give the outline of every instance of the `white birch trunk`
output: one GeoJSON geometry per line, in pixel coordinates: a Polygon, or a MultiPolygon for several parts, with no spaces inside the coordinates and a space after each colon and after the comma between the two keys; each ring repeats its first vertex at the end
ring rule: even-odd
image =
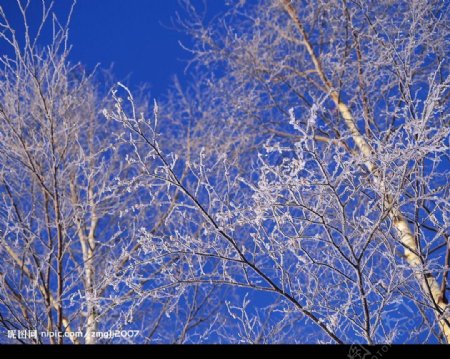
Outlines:
{"type": "MultiPolygon", "coordinates": [[[[450,343],[450,333],[449,318],[445,318],[443,313],[445,312],[446,304],[436,279],[431,275],[426,275],[423,271],[423,265],[417,245],[414,236],[406,219],[393,202],[391,194],[387,193],[387,199],[390,205],[389,216],[396,231],[400,242],[403,246],[405,259],[413,271],[415,276],[422,287],[425,293],[427,293],[432,301],[439,321],[442,332],[446,339],[447,343],[450,343]]],[[[290,0],[281,0],[285,10],[297,27],[303,38],[303,42],[318,74],[324,84],[337,108],[338,109],[358,148],[366,159],[365,163],[368,170],[372,173],[376,185],[381,189],[383,185],[376,170],[376,166],[369,160],[372,152],[371,148],[356,126],[356,122],[352,115],[350,110],[347,105],[340,101],[338,94],[331,84],[322,68],[320,61],[315,55],[313,48],[293,6],[291,4],[290,0]]]]}

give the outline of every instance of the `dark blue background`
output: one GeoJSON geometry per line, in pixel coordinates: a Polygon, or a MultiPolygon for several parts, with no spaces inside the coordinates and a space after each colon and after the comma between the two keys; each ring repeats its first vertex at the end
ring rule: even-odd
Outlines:
{"type": "MultiPolygon", "coordinates": [[[[171,77],[176,73],[182,80],[184,70],[191,55],[179,45],[179,40],[184,44],[189,42],[187,36],[180,32],[173,29],[172,21],[175,17],[176,12],[183,12],[183,8],[178,0],[78,0],[71,27],[71,39],[74,46],[71,58],[77,59],[87,66],[93,66],[98,62],[105,66],[114,63],[114,73],[120,80],[130,74],[129,83],[137,85],[145,82],[150,85],[151,95],[158,97],[169,85],[171,77]]],[[[210,0],[206,3],[208,15],[219,12],[225,8],[223,0],[210,0]]]]}
{"type": "MultiPolygon", "coordinates": [[[[181,47],[179,43],[190,44],[188,36],[174,29],[173,22],[177,12],[184,14],[184,8],[179,0],[77,0],[70,25],[69,42],[73,46],[70,56],[71,61],[82,63],[88,72],[98,64],[103,68],[109,68],[113,63],[113,74],[118,81],[127,79],[127,83],[133,86],[144,84],[150,85],[150,95],[157,98],[163,94],[169,85],[173,75],[178,75],[182,83],[184,82],[184,69],[192,55],[181,47]]],[[[224,0],[196,0],[192,2],[200,9],[206,8],[207,19],[222,12],[228,7],[224,0]]],[[[0,4],[4,9],[11,24],[18,29],[19,37],[22,31],[20,15],[15,0],[0,0],[0,4]]],[[[35,30],[39,24],[41,13],[40,1],[32,1],[28,13],[31,29],[35,30]]],[[[72,0],[59,0],[54,3],[54,10],[63,23],[66,19],[72,0]]],[[[45,45],[49,43],[51,37],[50,26],[39,43],[45,45]]],[[[0,47],[0,56],[9,50],[0,47]]]]}

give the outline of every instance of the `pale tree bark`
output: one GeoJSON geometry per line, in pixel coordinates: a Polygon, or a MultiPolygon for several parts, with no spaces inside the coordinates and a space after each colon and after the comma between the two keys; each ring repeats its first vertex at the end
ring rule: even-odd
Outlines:
{"type": "MultiPolygon", "coordinates": [[[[413,233],[408,222],[399,209],[394,201],[392,194],[386,193],[387,206],[389,207],[388,213],[393,225],[397,232],[398,237],[404,249],[404,257],[423,289],[425,293],[428,293],[433,306],[436,312],[436,316],[439,321],[442,331],[448,343],[450,343],[450,324],[448,315],[445,311],[448,304],[444,301],[444,296],[437,281],[432,274],[426,274],[423,270],[423,262],[421,258],[419,249],[413,233]]],[[[302,38],[303,43],[308,53],[316,71],[329,95],[337,108],[359,150],[365,158],[365,163],[367,168],[373,176],[374,183],[380,188],[381,192],[386,192],[383,185],[382,179],[380,179],[376,166],[371,160],[373,151],[359,130],[349,108],[342,100],[323,70],[320,59],[315,54],[313,46],[310,42],[295,8],[293,6],[290,0],[281,0],[285,10],[297,28],[302,38]]]]}
{"type": "MultiPolygon", "coordinates": [[[[84,278],[84,286],[87,300],[86,315],[87,320],[86,327],[86,344],[95,344],[95,338],[93,335],[97,328],[95,304],[95,283],[95,268],[93,263],[96,244],[95,243],[95,231],[98,223],[98,219],[95,213],[95,204],[93,200],[94,193],[90,185],[88,192],[89,202],[89,206],[91,210],[91,219],[89,227],[88,234],[86,235],[81,225],[82,221],[81,217],[76,219],[77,227],[77,231],[82,251],[83,263],[85,267],[84,278]]],[[[72,178],[70,185],[71,191],[72,203],[75,205],[80,202],[77,194],[77,190],[75,186],[75,180],[72,178]]]]}
{"type": "MultiPolygon", "coordinates": [[[[228,264],[237,257],[220,240],[221,230],[235,240],[236,244],[267,277],[296,299],[305,301],[317,320],[344,342],[416,342],[424,335],[432,341],[448,342],[448,321],[445,317],[448,267],[447,210],[446,154],[448,81],[443,38],[447,32],[442,3],[418,0],[395,2],[266,0],[257,4],[233,4],[219,21],[206,24],[199,9],[187,2],[187,16],[179,21],[181,28],[196,38],[190,52],[194,53],[192,85],[183,90],[178,82],[162,107],[164,120],[193,141],[192,158],[179,160],[176,168],[187,166],[190,180],[182,183],[217,225],[196,238],[177,233],[172,235],[170,244],[164,244],[168,256],[187,245],[197,256],[216,255],[228,264]]],[[[272,323],[268,313],[255,315],[245,298],[241,304],[229,304],[230,315],[241,329],[234,339],[252,342],[262,337],[260,331],[273,329],[279,336],[268,336],[268,341],[316,342],[324,340],[320,329],[303,338],[293,310],[283,318],[283,325],[272,323]]],[[[231,285],[267,291],[248,270],[240,278],[238,265],[232,270],[204,274],[202,267],[189,263],[192,274],[185,280],[206,282],[220,277],[231,285]]],[[[182,143],[171,150],[181,155],[185,150],[182,143]]],[[[168,132],[156,138],[162,145],[168,132]]],[[[190,213],[192,224],[202,222],[190,213]]]]}

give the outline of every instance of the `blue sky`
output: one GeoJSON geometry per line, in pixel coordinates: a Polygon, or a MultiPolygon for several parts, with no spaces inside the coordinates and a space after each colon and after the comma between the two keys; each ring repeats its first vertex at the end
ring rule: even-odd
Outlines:
{"type": "MultiPolygon", "coordinates": [[[[178,12],[182,12],[183,8],[178,0],[78,0],[75,9],[70,26],[70,42],[73,46],[70,58],[74,62],[80,62],[89,70],[94,68],[98,62],[104,69],[113,64],[113,72],[117,80],[123,80],[129,76],[128,83],[135,87],[144,83],[150,85],[150,95],[157,98],[163,94],[169,85],[173,75],[177,74],[183,82],[185,68],[190,54],[179,46],[179,41],[186,43],[190,40],[182,33],[173,29],[172,20],[178,12]]],[[[0,5],[4,8],[8,18],[16,23],[20,24],[15,0],[0,0],[0,5]]],[[[219,0],[205,0],[208,16],[216,14],[226,9],[225,1],[219,0]]],[[[55,11],[60,16],[65,17],[72,1],[68,0],[57,0],[55,4],[55,11]]],[[[40,14],[39,1],[31,3],[29,14],[30,22],[37,26],[40,14]]],[[[203,0],[195,0],[194,4],[202,6],[203,0]]],[[[49,41],[44,37],[42,42],[49,41]]]]}
{"type": "MultiPolygon", "coordinates": [[[[186,60],[191,55],[180,47],[179,41],[185,42],[189,41],[181,32],[170,29],[172,20],[177,11],[182,12],[182,8],[177,0],[78,0],[71,27],[71,41],[74,45],[72,56],[89,67],[99,62],[105,67],[114,62],[114,73],[120,80],[129,75],[131,84],[148,83],[151,87],[151,95],[158,97],[167,87],[172,76],[176,74],[182,77],[186,64],[186,60]]],[[[219,12],[223,6],[224,1],[208,1],[209,13],[219,12]]]]}

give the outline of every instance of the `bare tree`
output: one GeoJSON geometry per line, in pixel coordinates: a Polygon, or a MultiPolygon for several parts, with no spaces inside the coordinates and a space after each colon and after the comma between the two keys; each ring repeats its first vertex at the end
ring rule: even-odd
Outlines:
{"type": "MultiPolygon", "coordinates": [[[[177,86],[152,120],[137,116],[131,95],[115,93],[116,109],[105,114],[125,125],[135,149],[134,158],[144,179],[157,178],[164,193],[178,192],[178,198],[168,218],[177,218],[178,227],[166,229],[170,242],[143,232],[142,244],[168,258],[177,254],[179,259],[168,270],[170,280],[184,286],[213,283],[237,289],[227,305],[230,325],[238,326],[238,331],[225,326],[220,335],[228,341],[263,342],[450,342],[447,298],[449,254],[448,221],[448,133],[448,9],[441,1],[310,1],[266,0],[255,5],[239,3],[207,26],[191,4],[185,4],[188,15],[180,20],[183,29],[194,36],[194,85],[186,91],[177,86]],[[168,136],[158,135],[158,122],[171,123],[186,141],[174,151],[188,155],[179,158],[170,152],[170,145],[159,146],[168,136]]],[[[168,134],[162,124],[161,134],[168,134]]]]}
{"type": "Polygon", "coordinates": [[[125,135],[116,122],[106,120],[101,112],[114,106],[108,94],[109,77],[96,71],[88,74],[81,65],[69,63],[68,26],[73,8],[69,8],[67,20],[61,23],[53,13],[52,2],[42,2],[42,18],[37,28],[29,25],[30,2],[17,1],[17,11],[22,17],[24,32],[17,31],[19,23],[11,23],[0,6],[0,41],[5,53],[1,58],[0,85],[0,323],[2,342],[66,343],[125,342],[185,342],[206,319],[216,315],[215,288],[199,288],[194,286],[186,292],[166,285],[161,273],[170,262],[166,263],[150,253],[145,252],[145,261],[140,260],[143,252],[137,236],[143,226],[151,233],[157,233],[164,228],[169,204],[165,205],[161,194],[148,191],[134,192],[134,184],[140,175],[128,159],[131,148],[120,138],[125,135]],[[53,33],[51,43],[42,48],[41,36],[50,29],[53,33]],[[118,336],[108,333],[119,330],[118,336]],[[8,331],[16,334],[8,337],[8,331]]]}
{"type": "Polygon", "coordinates": [[[1,40],[12,52],[1,58],[0,87],[0,324],[6,330],[37,329],[38,337],[15,340],[40,343],[98,343],[96,334],[111,330],[139,330],[139,337],[100,338],[102,342],[352,343],[449,342],[448,273],[450,246],[448,234],[448,137],[448,7],[441,1],[309,1],[263,0],[256,4],[237,2],[207,25],[196,8],[186,1],[186,16],[178,19],[179,26],[193,37],[192,85],[185,90],[176,80],[165,101],[153,104],[153,110],[120,82],[106,95],[107,82],[68,61],[67,26],[52,16],[53,42],[43,49],[38,46],[41,30],[52,12],[44,1],[42,25],[33,32],[27,22],[28,3],[17,2],[25,24],[25,37],[20,39],[2,10],[0,14],[1,40]],[[44,338],[42,332],[69,333],[64,337],[44,338]]]}

